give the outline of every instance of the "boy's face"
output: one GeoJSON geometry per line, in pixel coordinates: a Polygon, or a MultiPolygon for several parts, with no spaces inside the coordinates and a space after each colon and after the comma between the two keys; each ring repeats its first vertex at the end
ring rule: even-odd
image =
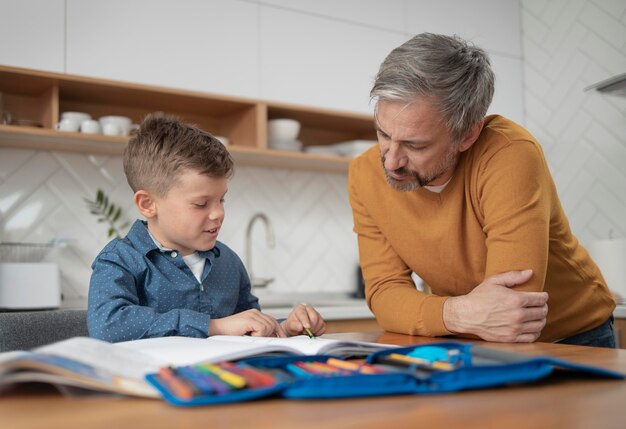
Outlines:
{"type": "Polygon", "coordinates": [[[197,251],[205,251],[214,247],[225,215],[224,206],[224,198],[227,191],[228,179],[210,177],[191,170],[186,170],[178,176],[178,183],[169,190],[164,198],[153,196],[155,211],[155,215],[148,218],[148,227],[152,235],[165,247],[176,249],[183,255],[187,255],[197,251]]]}

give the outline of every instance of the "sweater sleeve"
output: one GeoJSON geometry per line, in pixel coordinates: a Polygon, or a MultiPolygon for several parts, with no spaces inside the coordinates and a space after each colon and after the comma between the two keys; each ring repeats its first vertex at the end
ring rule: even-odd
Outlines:
{"type": "Polygon", "coordinates": [[[483,219],[483,230],[486,235],[487,257],[485,272],[486,277],[506,271],[532,269],[534,274],[528,283],[514,287],[518,290],[535,291],[543,290],[546,276],[548,260],[550,219],[556,191],[540,148],[531,141],[515,141],[500,150],[483,162],[478,173],[477,187],[478,203],[483,219]]]}
{"type": "Polygon", "coordinates": [[[422,293],[416,289],[411,277],[411,270],[397,254],[368,212],[361,193],[373,191],[364,182],[367,178],[360,176],[358,162],[352,162],[349,171],[348,186],[350,202],[353,210],[354,228],[358,238],[359,256],[365,283],[366,299],[380,326],[389,331],[414,335],[434,336],[449,335],[443,322],[443,304],[447,298],[422,293]]]}

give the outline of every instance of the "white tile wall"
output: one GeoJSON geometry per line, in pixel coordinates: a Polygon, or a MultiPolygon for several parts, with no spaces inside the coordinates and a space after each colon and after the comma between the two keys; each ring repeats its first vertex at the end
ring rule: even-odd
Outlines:
{"type": "Polygon", "coordinates": [[[608,237],[611,230],[614,237],[626,237],[626,116],[626,98],[583,91],[586,86],[626,71],[626,2],[619,0],[583,0],[561,1],[522,0],[522,28],[527,126],[542,143],[573,230],[584,245],[595,239],[608,237]]]}

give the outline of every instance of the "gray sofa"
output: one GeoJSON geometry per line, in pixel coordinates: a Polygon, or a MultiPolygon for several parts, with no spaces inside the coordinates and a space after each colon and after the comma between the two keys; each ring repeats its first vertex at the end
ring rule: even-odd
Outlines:
{"type": "Polygon", "coordinates": [[[76,336],[88,336],[86,320],[86,310],[51,310],[46,311],[0,312],[0,352],[15,350],[28,350],[35,347],[76,336]]]}

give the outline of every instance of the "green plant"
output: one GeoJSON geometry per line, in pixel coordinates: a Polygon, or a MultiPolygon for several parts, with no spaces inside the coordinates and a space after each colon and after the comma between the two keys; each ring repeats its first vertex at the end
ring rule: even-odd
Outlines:
{"type": "Polygon", "coordinates": [[[120,219],[122,215],[122,209],[111,202],[105,192],[98,188],[96,195],[95,201],[84,198],[90,210],[90,213],[99,217],[97,222],[107,222],[109,226],[108,233],[109,238],[113,237],[120,238],[122,237],[121,231],[128,226],[128,222],[125,222],[121,225],[115,225],[120,219]]]}

